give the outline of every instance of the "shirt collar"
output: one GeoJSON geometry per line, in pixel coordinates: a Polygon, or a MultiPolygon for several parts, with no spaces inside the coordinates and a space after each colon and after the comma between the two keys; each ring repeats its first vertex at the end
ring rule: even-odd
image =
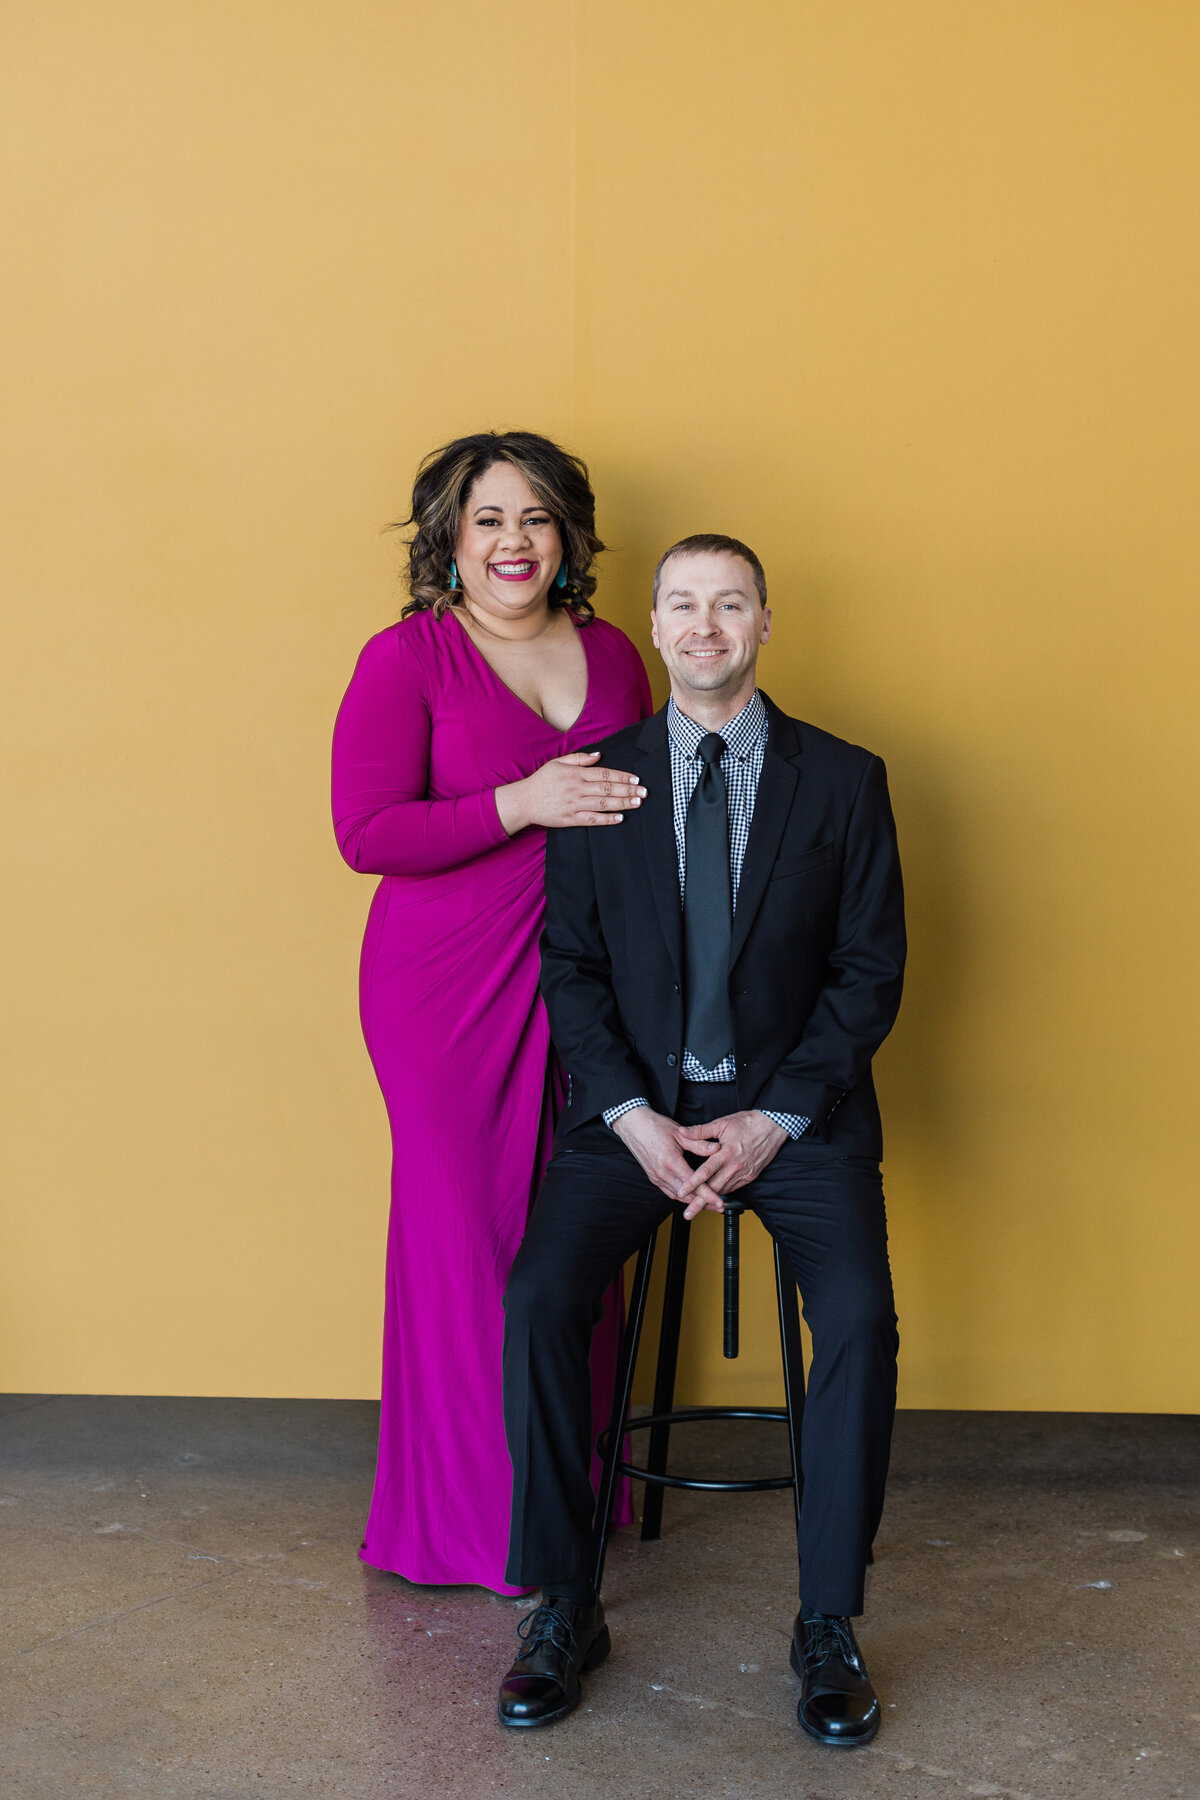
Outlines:
{"type": "MultiPolygon", "coordinates": [[[[765,740],[767,728],[766,708],[757,688],[750,699],[737,715],[720,729],[719,735],[724,739],[729,752],[743,761],[765,740]]],[[[667,716],[668,730],[673,747],[686,759],[695,759],[700,742],[709,734],[707,728],[696,723],[678,707],[673,697],[668,701],[667,716]]]]}

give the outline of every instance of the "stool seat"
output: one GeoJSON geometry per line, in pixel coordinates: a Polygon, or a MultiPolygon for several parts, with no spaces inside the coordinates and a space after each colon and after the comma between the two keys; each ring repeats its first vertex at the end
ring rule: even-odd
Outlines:
{"type": "MultiPolygon", "coordinates": [[[[641,1539],[657,1539],[661,1533],[663,1493],[668,1488],[740,1493],[785,1488],[793,1489],[797,1534],[803,1485],[800,1457],[800,1435],[804,1402],[803,1356],[796,1280],[777,1242],[773,1245],[785,1396],[785,1408],[722,1406],[675,1408],[673,1404],[691,1224],[679,1209],[672,1218],[653,1406],[649,1416],[630,1420],[629,1409],[659,1226],[639,1250],[618,1362],[611,1419],[596,1443],[603,1464],[595,1518],[594,1551],[594,1586],[600,1591],[618,1481],[621,1474],[646,1483],[641,1539]],[[790,1472],[766,1478],[730,1479],[683,1477],[666,1473],[671,1428],[704,1421],[729,1419],[777,1422],[788,1426],[790,1472]],[[628,1433],[650,1430],[647,1467],[623,1459],[620,1449],[628,1433]]],[[[738,1355],[740,1220],[745,1205],[731,1197],[725,1201],[723,1275],[723,1350],[728,1359],[738,1355]]]]}

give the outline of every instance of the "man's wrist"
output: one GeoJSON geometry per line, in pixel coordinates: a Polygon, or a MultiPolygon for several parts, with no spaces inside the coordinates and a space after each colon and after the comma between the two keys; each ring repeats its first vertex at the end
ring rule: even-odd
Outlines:
{"type": "Polygon", "coordinates": [[[780,1127],[791,1141],[797,1141],[811,1126],[811,1119],[804,1116],[779,1112],[773,1109],[756,1108],[762,1115],[780,1127]]]}
{"type": "Polygon", "coordinates": [[[602,1116],[607,1126],[612,1130],[618,1120],[635,1110],[649,1107],[649,1102],[644,1096],[637,1096],[603,1111],[602,1116]]]}

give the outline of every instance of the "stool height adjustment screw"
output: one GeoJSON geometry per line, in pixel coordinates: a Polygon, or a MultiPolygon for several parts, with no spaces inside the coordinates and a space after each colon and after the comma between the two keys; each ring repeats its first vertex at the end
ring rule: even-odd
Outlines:
{"type": "Polygon", "coordinates": [[[739,1226],[741,1206],[726,1199],[724,1214],[724,1340],[723,1351],[725,1359],[737,1359],[739,1352],[739,1226]]]}

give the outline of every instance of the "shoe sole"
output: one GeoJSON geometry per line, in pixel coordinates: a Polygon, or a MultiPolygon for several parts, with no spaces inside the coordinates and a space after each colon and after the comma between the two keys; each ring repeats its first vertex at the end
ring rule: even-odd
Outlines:
{"type": "MultiPolygon", "coordinates": [[[[823,1733],[808,1723],[797,1708],[797,1720],[802,1729],[810,1738],[826,1747],[843,1750],[852,1750],[869,1744],[877,1734],[880,1723],[880,1715],[876,1717],[866,1730],[854,1737],[823,1733]]],[[[799,1678],[803,1679],[802,1665],[798,1657],[794,1637],[788,1659],[793,1670],[799,1678]]]]}
{"type": "MultiPolygon", "coordinates": [[[[497,1714],[500,1725],[508,1729],[535,1729],[548,1726],[570,1715],[581,1704],[582,1692],[558,1710],[533,1718],[516,1718],[508,1717],[498,1710],[497,1714]]],[[[580,1674],[589,1673],[607,1658],[611,1650],[611,1639],[609,1629],[606,1624],[597,1635],[580,1665],[580,1674]]]]}

